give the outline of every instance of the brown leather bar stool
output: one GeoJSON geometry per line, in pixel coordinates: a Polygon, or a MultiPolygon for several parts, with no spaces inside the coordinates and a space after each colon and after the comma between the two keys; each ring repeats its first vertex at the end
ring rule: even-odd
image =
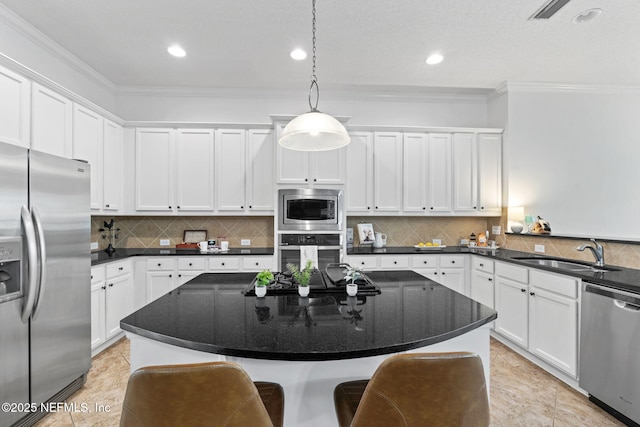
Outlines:
{"type": "Polygon", "coordinates": [[[284,393],[280,384],[265,382],[253,382],[239,364],[227,362],[211,362],[198,364],[174,365],[142,367],[131,374],[127,386],[120,423],[120,427],[179,426],[269,426],[282,427],[284,412],[284,393]]]}
{"type": "Polygon", "coordinates": [[[489,406],[485,379],[481,359],[477,354],[465,352],[454,353],[402,354],[393,356],[385,360],[378,368],[370,380],[352,381],[339,384],[334,390],[334,404],[340,427],[378,427],[400,426],[413,427],[437,426],[458,427],[481,427],[489,426],[489,406]]]}

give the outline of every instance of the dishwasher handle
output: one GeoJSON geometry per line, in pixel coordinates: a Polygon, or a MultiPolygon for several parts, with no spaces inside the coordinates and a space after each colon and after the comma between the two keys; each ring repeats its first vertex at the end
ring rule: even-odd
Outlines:
{"type": "Polygon", "coordinates": [[[640,294],[620,290],[588,282],[583,282],[583,292],[588,293],[597,294],[614,300],[615,306],[631,311],[640,311],[640,294]]]}

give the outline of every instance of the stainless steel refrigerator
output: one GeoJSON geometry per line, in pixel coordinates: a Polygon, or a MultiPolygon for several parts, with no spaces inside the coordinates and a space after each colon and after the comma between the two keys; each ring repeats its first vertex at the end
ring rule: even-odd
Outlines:
{"type": "Polygon", "coordinates": [[[84,384],[91,363],[90,336],[90,171],[87,163],[58,157],[6,144],[0,143],[0,402],[14,404],[15,411],[0,410],[0,426],[16,426],[31,425],[44,414],[29,413],[47,402],[62,402],[84,384]],[[23,409],[26,403],[31,405],[29,412],[23,409]]]}

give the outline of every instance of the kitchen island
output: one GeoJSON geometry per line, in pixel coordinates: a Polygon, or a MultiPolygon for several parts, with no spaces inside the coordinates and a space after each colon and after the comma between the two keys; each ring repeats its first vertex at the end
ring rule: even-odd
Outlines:
{"type": "Polygon", "coordinates": [[[487,380],[489,376],[489,326],[498,314],[489,308],[411,271],[379,271],[366,274],[380,289],[381,293],[349,297],[343,292],[311,293],[310,298],[301,298],[294,294],[272,295],[262,298],[244,295],[254,277],[254,273],[232,273],[202,274],[120,321],[131,342],[131,370],[148,365],[226,360],[240,363],[254,380],[273,381],[282,384],[285,390],[285,426],[323,426],[335,424],[332,396],[333,389],[339,382],[370,377],[383,359],[398,352],[443,351],[474,351],[482,357],[487,380]]]}

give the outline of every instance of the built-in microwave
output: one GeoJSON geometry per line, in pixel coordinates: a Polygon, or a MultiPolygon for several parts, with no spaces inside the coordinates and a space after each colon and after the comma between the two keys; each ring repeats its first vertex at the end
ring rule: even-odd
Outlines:
{"type": "Polygon", "coordinates": [[[278,214],[279,220],[278,229],[283,230],[322,231],[342,231],[344,214],[343,199],[343,191],[334,189],[281,189],[278,193],[278,214]]]}

